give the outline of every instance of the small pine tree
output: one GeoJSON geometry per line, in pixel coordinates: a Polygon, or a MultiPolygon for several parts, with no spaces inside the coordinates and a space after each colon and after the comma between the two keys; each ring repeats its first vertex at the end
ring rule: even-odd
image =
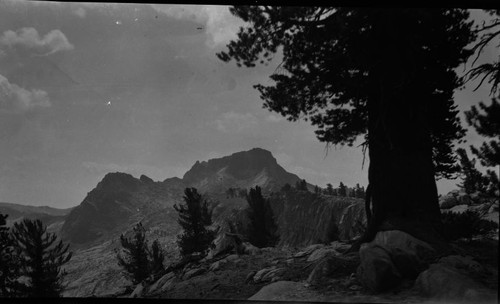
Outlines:
{"type": "Polygon", "coordinates": [[[467,193],[473,193],[477,191],[484,192],[486,191],[485,186],[487,182],[481,173],[476,169],[475,164],[475,159],[469,159],[467,153],[464,148],[460,148],[456,150],[460,160],[460,164],[462,176],[462,183],[458,184],[459,187],[463,189],[467,193]]]}
{"type": "Polygon", "coordinates": [[[0,297],[12,297],[17,295],[18,285],[17,279],[19,276],[19,260],[14,247],[15,243],[6,225],[6,219],[9,215],[4,215],[0,213],[0,297]]]}
{"type": "Polygon", "coordinates": [[[316,185],[314,189],[314,193],[317,195],[319,195],[321,192],[320,188],[316,185]]]}
{"type": "Polygon", "coordinates": [[[24,219],[21,223],[14,223],[13,235],[20,254],[20,261],[21,267],[20,271],[21,275],[27,277],[28,282],[22,284],[21,289],[24,295],[30,297],[59,297],[63,290],[62,279],[66,272],[61,271],[61,266],[66,263],[71,259],[72,253],[68,252],[69,244],[65,246],[61,240],[56,244],[57,238],[56,234],[48,233],[45,225],[39,220],[24,219]]]}
{"type": "Polygon", "coordinates": [[[206,227],[212,224],[211,218],[212,216],[208,209],[208,201],[202,199],[202,198],[195,188],[186,188],[184,197],[185,205],[174,205],[175,210],[179,213],[179,217],[178,222],[185,231],[178,238],[178,243],[182,255],[185,256],[197,252],[206,253],[215,237],[215,233],[206,227]]]}
{"type": "Polygon", "coordinates": [[[165,256],[162,248],[157,239],[152,243],[150,253],[150,272],[153,273],[158,273],[165,269],[163,264],[165,256]]]}
{"type": "Polygon", "coordinates": [[[326,192],[328,195],[334,195],[334,189],[332,184],[328,183],[327,185],[326,192]]]}
{"type": "Polygon", "coordinates": [[[267,201],[262,195],[260,186],[256,186],[255,189],[251,188],[247,197],[248,207],[247,212],[250,219],[249,240],[255,246],[260,248],[264,247],[273,246],[277,243],[278,239],[277,233],[277,228],[274,219],[272,210],[268,199],[267,201]]]}
{"type": "Polygon", "coordinates": [[[128,239],[122,234],[120,237],[120,241],[123,248],[122,249],[124,256],[119,253],[117,255],[118,263],[125,271],[127,275],[132,281],[134,284],[138,284],[148,277],[149,273],[150,273],[148,257],[149,254],[145,234],[145,230],[141,223],[139,223],[133,228],[134,236],[133,240],[128,239]]]}
{"type": "Polygon", "coordinates": [[[344,197],[348,196],[347,195],[347,187],[341,182],[340,182],[338,190],[338,195],[344,197]]]}

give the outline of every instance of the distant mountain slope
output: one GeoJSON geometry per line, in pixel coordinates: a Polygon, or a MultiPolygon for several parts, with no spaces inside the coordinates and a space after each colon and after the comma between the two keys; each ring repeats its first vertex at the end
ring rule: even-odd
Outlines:
{"type": "Polygon", "coordinates": [[[48,232],[58,232],[62,226],[67,216],[73,208],[62,209],[54,208],[46,206],[34,206],[24,205],[2,202],[0,202],[0,213],[8,215],[7,222],[7,226],[12,226],[14,222],[18,222],[25,218],[34,219],[40,219],[44,224],[48,226],[48,232]]]}
{"type": "Polygon", "coordinates": [[[187,187],[196,187],[200,193],[219,195],[231,187],[247,188],[260,186],[266,191],[273,191],[278,190],[286,183],[294,184],[300,180],[298,176],[290,173],[280,166],[270,152],[259,148],[255,148],[248,151],[239,152],[225,157],[197,163],[186,173],[182,179],[176,177],[167,179],[162,182],[156,182],[143,175],[138,179],[126,173],[109,173],[103,179],[68,216],[62,228],[62,234],[64,238],[74,244],[97,243],[120,233],[128,227],[138,221],[148,221],[152,227],[162,224],[169,226],[164,228],[170,231],[177,227],[175,216],[172,221],[173,204],[182,202],[183,190],[187,187]],[[165,223],[167,218],[171,219],[169,223],[165,223]]]}

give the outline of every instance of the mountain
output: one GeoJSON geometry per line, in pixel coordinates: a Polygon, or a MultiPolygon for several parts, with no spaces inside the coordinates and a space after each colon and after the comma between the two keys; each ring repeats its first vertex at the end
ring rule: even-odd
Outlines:
{"type": "Polygon", "coordinates": [[[277,191],[286,183],[295,184],[300,178],[294,174],[289,173],[277,163],[271,152],[258,148],[247,151],[240,152],[224,157],[201,162],[197,161],[190,170],[185,173],[182,179],[175,177],[157,183],[148,177],[143,175],[138,179],[129,174],[116,172],[107,174],[103,179],[68,216],[62,228],[62,235],[64,239],[76,245],[91,243],[95,244],[116,236],[138,221],[149,222],[151,226],[166,225],[164,228],[170,231],[177,227],[175,212],[172,208],[174,204],[182,203],[183,190],[187,187],[196,187],[200,193],[206,193],[218,199],[229,187],[246,189],[260,185],[264,191],[277,191]],[[172,220],[165,225],[167,219],[172,220]]]}
{"type": "Polygon", "coordinates": [[[0,213],[8,215],[7,222],[7,226],[13,225],[13,223],[18,222],[25,218],[34,219],[40,219],[44,224],[48,226],[48,232],[58,232],[62,226],[67,216],[73,208],[62,209],[54,208],[46,206],[34,206],[24,205],[2,202],[0,202],[0,213]]]}
{"type": "Polygon", "coordinates": [[[220,158],[202,162],[197,161],[193,167],[185,174],[182,180],[191,187],[195,187],[202,192],[222,192],[231,187],[247,189],[252,187],[259,186],[265,191],[277,191],[286,183],[293,185],[300,180],[298,176],[288,172],[278,164],[276,160],[269,151],[259,148],[255,148],[248,151],[238,152],[228,156],[220,158]]]}

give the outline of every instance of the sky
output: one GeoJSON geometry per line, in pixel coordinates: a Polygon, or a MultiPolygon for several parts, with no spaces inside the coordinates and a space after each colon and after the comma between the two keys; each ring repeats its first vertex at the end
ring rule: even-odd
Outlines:
{"type": "MultiPolygon", "coordinates": [[[[198,160],[202,161],[257,147],[269,150],[286,170],[322,187],[329,183],[337,186],[341,181],[348,186],[367,185],[368,160],[362,165],[363,155],[361,148],[333,147],[326,153],[325,145],[316,139],[313,126],[304,121],[290,122],[277,114],[262,108],[263,103],[253,85],[259,83],[270,84],[269,77],[278,65],[280,54],[276,55],[270,65],[239,69],[234,63],[224,63],[215,56],[234,37],[242,21],[231,15],[226,6],[137,4],[43,3],[5,0],[0,3],[0,201],[22,204],[66,208],[78,205],[107,172],[127,172],[137,177],[144,174],[156,180],[182,176],[198,160]]],[[[456,94],[456,102],[462,111],[481,100],[489,102],[487,85],[473,93],[472,84],[456,94]]],[[[438,181],[439,193],[446,193],[455,188],[456,181],[438,181]]],[[[484,140],[471,130],[466,137],[467,145],[480,143],[484,140]]],[[[487,49],[481,61],[498,56],[498,49],[487,49]]]]}

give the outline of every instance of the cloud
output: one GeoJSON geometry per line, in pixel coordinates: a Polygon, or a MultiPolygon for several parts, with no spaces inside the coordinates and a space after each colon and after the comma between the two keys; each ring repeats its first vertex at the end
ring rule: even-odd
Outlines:
{"type": "Polygon", "coordinates": [[[79,7],[77,8],[72,12],[76,15],[81,18],[85,18],[86,14],[86,10],[83,7],[79,7]]]}
{"type": "Polygon", "coordinates": [[[257,126],[258,122],[256,117],[250,113],[243,114],[230,111],[232,112],[223,113],[222,118],[215,121],[216,129],[222,132],[227,133],[238,133],[252,128],[257,126]]]}
{"type": "Polygon", "coordinates": [[[52,30],[42,37],[41,37],[36,29],[31,27],[26,27],[17,30],[17,31],[8,30],[4,32],[0,38],[0,44],[11,47],[19,45],[32,49],[45,55],[52,54],[61,51],[66,51],[74,49],[74,46],[70,43],[65,35],[59,29],[52,30]]]}
{"type": "Polygon", "coordinates": [[[209,35],[206,43],[209,47],[214,48],[222,44],[225,44],[236,37],[239,27],[245,24],[242,20],[232,15],[229,11],[229,6],[205,5],[165,5],[153,4],[152,7],[159,12],[171,17],[181,20],[190,20],[197,23],[203,24],[205,27],[205,32],[209,35]]]}
{"type": "Polygon", "coordinates": [[[15,84],[11,84],[6,77],[0,75],[0,110],[11,112],[17,112],[29,110],[33,109],[37,107],[50,107],[51,105],[47,92],[40,90],[36,89],[30,90],[25,89],[15,84]]]}

